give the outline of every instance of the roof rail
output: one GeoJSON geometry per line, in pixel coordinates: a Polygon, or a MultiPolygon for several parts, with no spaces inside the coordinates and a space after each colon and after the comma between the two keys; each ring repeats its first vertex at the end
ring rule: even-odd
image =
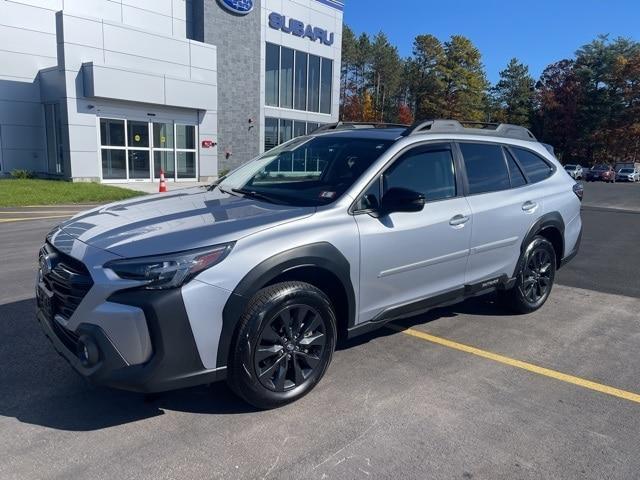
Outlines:
{"type": "Polygon", "coordinates": [[[334,130],[344,130],[367,129],[390,128],[408,128],[409,126],[405,124],[384,123],[370,122],[339,122],[335,123],[327,124],[321,126],[312,132],[313,133],[334,130]]]}
{"type": "Polygon", "coordinates": [[[408,128],[403,134],[403,136],[408,136],[425,133],[458,133],[480,135],[488,135],[530,141],[537,141],[534,135],[526,128],[519,125],[478,122],[470,122],[445,119],[436,119],[419,122],[408,128]]]}

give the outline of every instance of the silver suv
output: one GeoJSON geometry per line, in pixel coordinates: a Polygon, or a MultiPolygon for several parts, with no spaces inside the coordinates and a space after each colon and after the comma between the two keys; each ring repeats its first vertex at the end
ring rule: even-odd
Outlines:
{"type": "Polygon", "coordinates": [[[496,290],[507,307],[524,314],[540,308],[550,295],[556,271],[577,253],[581,235],[581,187],[572,180],[553,155],[524,128],[510,125],[476,125],[472,128],[455,121],[436,120],[409,127],[336,124],[287,143],[238,168],[214,186],[182,190],[111,204],[78,215],[51,231],[40,253],[37,285],[38,319],[54,346],[78,372],[95,383],[144,392],[162,391],[225,379],[243,399],[261,408],[275,407],[302,397],[318,383],[329,366],[337,340],[362,334],[397,319],[496,290]]]}

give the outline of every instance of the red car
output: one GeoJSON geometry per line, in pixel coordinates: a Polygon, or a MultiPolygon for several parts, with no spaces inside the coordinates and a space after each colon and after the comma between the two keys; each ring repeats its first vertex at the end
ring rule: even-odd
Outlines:
{"type": "Polygon", "coordinates": [[[586,178],[585,176],[586,181],[604,181],[608,183],[612,182],[615,183],[616,179],[616,173],[612,166],[606,165],[594,165],[591,169],[587,171],[586,178]]]}

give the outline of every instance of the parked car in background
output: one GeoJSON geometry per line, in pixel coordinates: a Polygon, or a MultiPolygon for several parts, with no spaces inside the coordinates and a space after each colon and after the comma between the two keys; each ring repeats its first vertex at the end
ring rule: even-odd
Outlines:
{"type": "Polygon", "coordinates": [[[636,168],[631,168],[625,167],[627,168],[622,168],[617,172],[616,179],[617,181],[621,181],[636,182],[640,181],[640,169],[636,168]]]}
{"type": "Polygon", "coordinates": [[[635,169],[640,172],[640,162],[616,162],[614,166],[614,170],[617,172],[624,168],[628,168],[635,169]]]}
{"type": "Polygon", "coordinates": [[[580,165],[573,164],[569,164],[564,167],[567,172],[570,176],[576,180],[581,180],[583,177],[583,167],[580,165]]]}
{"type": "Polygon", "coordinates": [[[614,169],[610,165],[602,164],[595,165],[586,173],[586,179],[588,182],[593,181],[604,181],[608,183],[615,182],[616,178],[616,174],[614,169]]]}

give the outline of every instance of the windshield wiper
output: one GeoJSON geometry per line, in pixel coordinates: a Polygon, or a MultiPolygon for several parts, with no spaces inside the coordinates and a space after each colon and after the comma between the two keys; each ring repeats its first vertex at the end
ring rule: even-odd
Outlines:
{"type": "Polygon", "coordinates": [[[226,176],[223,176],[207,187],[208,192],[209,191],[212,191],[222,183],[226,178],[226,176]]]}
{"type": "Polygon", "coordinates": [[[261,200],[266,201],[270,203],[283,203],[267,195],[254,191],[241,188],[232,188],[231,191],[245,196],[261,200]]]}

